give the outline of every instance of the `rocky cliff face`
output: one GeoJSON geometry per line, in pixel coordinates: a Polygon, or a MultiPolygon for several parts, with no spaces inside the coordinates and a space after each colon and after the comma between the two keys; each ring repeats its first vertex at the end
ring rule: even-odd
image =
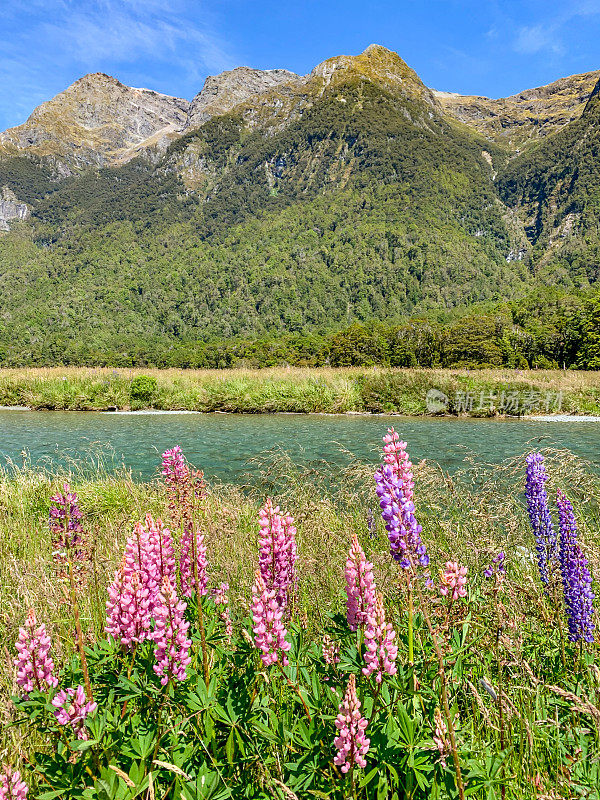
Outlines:
{"type": "Polygon", "coordinates": [[[10,230],[10,223],[19,220],[26,220],[30,214],[28,206],[24,203],[20,202],[14,193],[6,186],[0,189],[0,231],[6,231],[10,230]]]}
{"type": "Polygon", "coordinates": [[[47,158],[62,166],[62,171],[67,173],[90,166],[98,167],[129,160],[144,143],[158,146],[176,135],[185,126],[189,105],[188,101],[164,95],[145,89],[127,87],[108,75],[96,73],[84,76],[54,98],[37,107],[25,123],[0,134],[0,155],[6,156],[24,154],[47,158]]]}

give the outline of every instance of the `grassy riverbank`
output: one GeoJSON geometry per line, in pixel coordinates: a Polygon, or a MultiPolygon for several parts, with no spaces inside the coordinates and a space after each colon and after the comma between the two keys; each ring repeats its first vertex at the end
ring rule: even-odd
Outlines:
{"type": "Polygon", "coordinates": [[[600,373],[577,371],[465,370],[349,368],[278,368],[259,370],[124,370],[73,368],[0,369],[0,406],[26,406],[33,409],[64,410],[139,410],[144,408],[209,412],[267,413],[280,412],[318,413],[395,413],[418,416],[428,413],[426,397],[433,388],[444,394],[448,400],[442,406],[442,413],[488,416],[505,413],[514,415],[538,413],[600,414],[600,373]]]}
{"type": "MultiPolygon", "coordinates": [[[[500,781],[505,785],[507,798],[593,796],[598,774],[594,682],[597,673],[597,645],[587,646],[582,658],[577,647],[566,645],[567,666],[562,668],[555,605],[545,596],[539,582],[532,535],[523,502],[524,456],[492,469],[476,467],[452,479],[431,463],[415,469],[415,500],[435,579],[448,558],[468,566],[470,612],[457,626],[448,667],[449,691],[465,775],[474,797],[501,798],[500,781]],[[502,617],[502,634],[497,641],[490,582],[483,579],[482,571],[500,550],[507,552],[507,578],[500,590],[498,612],[502,617]],[[482,685],[498,686],[497,663],[503,663],[503,702],[497,703],[482,685]]],[[[125,476],[54,475],[27,471],[0,475],[0,633],[5,644],[2,655],[0,758],[25,765],[33,799],[48,791],[47,784],[36,785],[31,753],[45,747],[28,726],[19,724],[8,694],[14,692],[13,645],[27,608],[33,606],[51,635],[56,663],[64,663],[74,651],[73,628],[64,582],[56,580],[47,523],[50,497],[67,478],[79,495],[84,523],[93,555],[81,596],[83,629],[91,648],[103,635],[106,589],[120,560],[125,539],[146,511],[168,518],[164,488],[160,483],[134,484],[125,476]]],[[[209,585],[227,579],[234,625],[238,631],[245,616],[257,556],[258,510],[274,482],[282,487],[276,500],[297,519],[299,558],[299,611],[307,637],[319,639],[327,613],[344,608],[344,567],[351,535],[356,532],[371,562],[397,632],[403,687],[407,660],[405,600],[380,520],[370,534],[367,523],[370,508],[377,509],[371,468],[358,465],[341,477],[329,493],[315,476],[285,464],[279,473],[268,469],[248,494],[227,486],[210,487],[202,512],[209,562],[209,585]]],[[[600,574],[599,478],[566,452],[546,452],[550,497],[559,485],[574,501],[582,542],[594,574],[600,574]]],[[[428,723],[419,722],[419,708],[409,691],[403,702],[410,720],[414,717],[414,740],[396,757],[420,759],[423,780],[429,780],[437,756],[428,723]]],[[[423,618],[416,614],[416,668],[424,686],[435,679],[423,618]]],[[[244,762],[228,750],[222,769],[233,780],[244,762]]],[[[128,748],[111,762],[113,771],[129,771],[128,748]]],[[[454,797],[452,783],[435,797],[454,797]]],[[[140,777],[139,767],[123,790],[140,777]]],[[[64,789],[64,800],[80,795],[64,789]]],[[[322,744],[325,751],[333,747],[327,738],[322,744]]],[[[156,765],[169,760],[162,754],[156,765]]]]}

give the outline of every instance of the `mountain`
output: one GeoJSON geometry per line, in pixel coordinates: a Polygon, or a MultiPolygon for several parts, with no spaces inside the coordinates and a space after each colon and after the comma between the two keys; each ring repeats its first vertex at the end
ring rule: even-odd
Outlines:
{"type": "MultiPolygon", "coordinates": [[[[397,54],[373,44],[360,55],[329,58],[304,77],[284,70],[258,70],[242,67],[209,78],[192,102],[127,87],[104,74],[87,76],[35,111],[26,123],[0,136],[0,225],[10,229],[0,237],[0,354],[7,363],[106,363],[106,359],[159,363],[171,350],[204,342],[292,335],[324,335],[356,322],[393,321],[524,296],[540,279],[550,283],[558,273],[563,286],[576,288],[597,280],[593,270],[555,265],[552,230],[572,214],[558,165],[570,168],[573,182],[580,181],[580,164],[592,164],[596,144],[594,72],[499,101],[461,97],[430,90],[397,54]],[[591,148],[565,150],[561,137],[576,141],[584,127],[591,148]]],[[[582,211],[563,237],[580,243],[582,211]]],[[[599,219],[592,199],[588,198],[587,220],[599,219]]],[[[593,191],[586,181],[577,192],[593,191]]]]}

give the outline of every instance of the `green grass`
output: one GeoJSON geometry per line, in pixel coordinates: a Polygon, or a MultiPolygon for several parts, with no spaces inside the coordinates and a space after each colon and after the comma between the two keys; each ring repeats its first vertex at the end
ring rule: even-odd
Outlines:
{"type": "Polygon", "coordinates": [[[471,397],[473,408],[465,413],[475,416],[498,414],[499,399],[490,401],[489,395],[516,392],[522,400],[530,393],[538,393],[540,409],[531,408],[528,413],[544,413],[546,393],[562,394],[562,412],[574,414],[600,414],[600,374],[596,372],[562,371],[462,370],[326,368],[199,370],[137,370],[119,371],[107,369],[65,368],[32,369],[0,370],[0,406],[24,405],[34,409],[62,410],[157,409],[174,409],[207,412],[269,413],[276,412],[325,413],[363,412],[420,415],[427,413],[425,398],[428,390],[435,387],[450,398],[450,413],[456,405],[457,392],[471,397]],[[133,382],[143,374],[152,379],[140,394],[133,382]],[[482,393],[485,399],[482,410],[478,410],[482,393]]]}

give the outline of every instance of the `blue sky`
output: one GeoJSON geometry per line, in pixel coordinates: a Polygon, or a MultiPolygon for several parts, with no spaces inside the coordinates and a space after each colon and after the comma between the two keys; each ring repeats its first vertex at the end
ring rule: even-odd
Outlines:
{"type": "Polygon", "coordinates": [[[342,53],[356,54],[374,41],[397,51],[431,88],[500,97],[571,74],[600,68],[600,0],[564,0],[560,2],[501,0],[398,0],[377,2],[312,0],[172,0],[168,3],[155,0],[7,0],[0,4],[0,130],[23,121],[37,104],[50,98],[87,72],[107,72],[127,84],[189,98],[199,91],[206,76],[241,64],[261,68],[284,67],[303,74],[325,58],[342,53]]]}

